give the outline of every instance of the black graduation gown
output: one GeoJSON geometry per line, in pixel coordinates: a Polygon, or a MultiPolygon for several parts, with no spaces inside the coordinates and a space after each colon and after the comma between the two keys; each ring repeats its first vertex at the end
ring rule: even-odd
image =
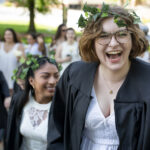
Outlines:
{"type": "Polygon", "coordinates": [[[0,70],[0,129],[4,128],[2,129],[6,128],[7,114],[7,112],[4,106],[4,99],[7,97],[9,97],[9,91],[7,83],[2,72],[0,70]]]}
{"type": "MultiPolygon", "coordinates": [[[[80,150],[80,146],[82,141],[82,134],[83,132],[86,114],[91,98],[91,92],[96,71],[98,64],[94,63],[77,62],[71,64],[65,71],[58,84],[56,90],[53,100],[51,108],[51,112],[49,117],[48,146],[47,150],[80,150]]],[[[116,127],[120,142],[118,150],[150,150],[150,144],[149,140],[150,136],[150,81],[150,65],[144,62],[134,58],[131,62],[131,66],[126,78],[119,90],[116,97],[114,106],[116,122],[116,127]]]]}

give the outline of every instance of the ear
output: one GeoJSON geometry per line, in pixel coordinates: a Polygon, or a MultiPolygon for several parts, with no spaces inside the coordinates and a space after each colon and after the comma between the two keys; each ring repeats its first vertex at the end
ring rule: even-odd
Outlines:
{"type": "Polygon", "coordinates": [[[28,79],[30,84],[33,88],[34,90],[34,78],[33,77],[29,77],[29,79],[28,79]]]}

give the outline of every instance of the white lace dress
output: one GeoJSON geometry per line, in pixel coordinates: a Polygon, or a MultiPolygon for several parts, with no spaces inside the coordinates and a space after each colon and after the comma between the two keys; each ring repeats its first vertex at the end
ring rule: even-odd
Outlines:
{"type": "Polygon", "coordinates": [[[20,150],[46,150],[47,144],[47,139],[48,123],[48,119],[51,102],[50,102],[47,104],[40,104],[35,101],[31,95],[29,101],[25,106],[23,110],[22,121],[21,120],[20,132],[23,136],[23,141],[20,150]]]}
{"type": "Polygon", "coordinates": [[[117,150],[119,143],[118,135],[117,135],[115,123],[115,116],[113,112],[109,117],[105,118],[98,104],[95,92],[93,87],[92,91],[91,96],[92,94],[93,99],[92,99],[87,112],[86,116],[85,125],[82,141],[81,146],[81,150],[117,150]]]}

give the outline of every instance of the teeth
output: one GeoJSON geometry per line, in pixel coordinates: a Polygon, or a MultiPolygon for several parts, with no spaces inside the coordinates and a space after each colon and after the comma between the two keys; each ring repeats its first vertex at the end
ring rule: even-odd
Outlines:
{"type": "Polygon", "coordinates": [[[120,51],[111,51],[109,52],[106,53],[112,55],[116,54],[120,54],[122,52],[120,51]]]}

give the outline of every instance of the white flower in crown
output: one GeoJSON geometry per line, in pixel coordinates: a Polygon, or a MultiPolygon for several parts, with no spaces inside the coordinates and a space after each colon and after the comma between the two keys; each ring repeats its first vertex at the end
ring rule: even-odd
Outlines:
{"type": "Polygon", "coordinates": [[[22,55],[22,51],[21,51],[17,49],[14,51],[14,55],[17,57],[22,55]]]}

